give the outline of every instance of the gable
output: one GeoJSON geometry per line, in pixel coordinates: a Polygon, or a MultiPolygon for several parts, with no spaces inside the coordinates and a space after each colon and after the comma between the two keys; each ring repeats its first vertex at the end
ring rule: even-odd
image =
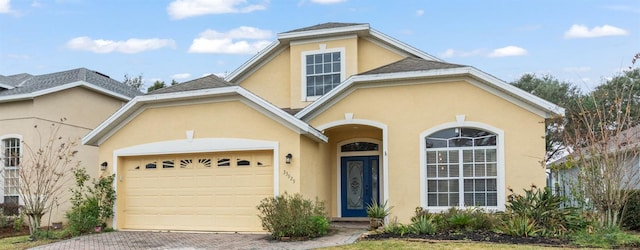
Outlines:
{"type": "MultiPolygon", "coordinates": [[[[307,124],[269,103],[257,96],[238,86],[232,86],[209,89],[205,89],[190,91],[149,95],[136,97],[106,120],[84,138],[82,143],[97,146],[103,143],[125,126],[136,119],[141,114],[150,109],[155,109],[178,110],[177,113],[190,114],[184,110],[190,110],[192,104],[238,101],[287,128],[301,135],[305,135],[317,141],[327,142],[327,138],[319,132],[307,124]]],[[[225,117],[212,117],[205,113],[200,112],[200,117],[196,116],[191,119],[203,119],[213,122],[217,121],[224,122],[225,117]]],[[[184,123],[188,123],[190,119],[185,118],[181,120],[184,123]]],[[[158,120],[160,126],[164,129],[164,123],[158,120]]],[[[152,123],[147,126],[157,126],[152,123]]],[[[228,111],[233,113],[233,109],[228,111]]]]}

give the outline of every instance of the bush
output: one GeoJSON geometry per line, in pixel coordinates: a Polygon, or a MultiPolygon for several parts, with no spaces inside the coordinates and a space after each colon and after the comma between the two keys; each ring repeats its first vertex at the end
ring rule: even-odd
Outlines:
{"type": "Polygon", "coordinates": [[[570,237],[575,245],[582,247],[589,247],[610,249],[613,248],[621,248],[636,249],[640,248],[640,236],[625,232],[615,227],[610,228],[601,228],[593,232],[589,232],[585,230],[578,231],[570,237]]]}
{"type": "Polygon", "coordinates": [[[410,228],[407,226],[402,224],[397,221],[397,218],[393,218],[395,219],[390,223],[386,224],[383,228],[383,232],[388,233],[394,234],[402,236],[407,233],[410,232],[410,228]]]}
{"type": "Polygon", "coordinates": [[[430,214],[424,214],[417,217],[413,217],[412,219],[412,223],[409,227],[409,232],[419,235],[422,234],[426,234],[431,235],[435,234],[437,230],[437,225],[435,221],[434,223],[434,216],[430,216],[430,214]]]}
{"type": "Polygon", "coordinates": [[[102,177],[92,181],[92,185],[86,185],[90,178],[84,168],[76,168],[73,172],[75,177],[76,185],[72,190],[72,195],[71,199],[72,207],[66,214],[68,221],[69,232],[74,236],[93,232],[96,226],[106,227],[106,220],[113,215],[113,207],[116,198],[115,191],[112,186],[115,176],[111,175],[106,177],[102,177]]]}
{"type": "Polygon", "coordinates": [[[78,205],[74,205],[72,209],[66,213],[66,217],[68,220],[68,230],[71,235],[76,236],[93,232],[96,226],[101,224],[101,221],[99,217],[98,201],[94,198],[90,199],[85,199],[81,201],[78,205]]]}
{"type": "Polygon", "coordinates": [[[503,222],[500,229],[506,232],[522,232],[521,236],[530,236],[529,231],[534,231],[538,234],[544,236],[561,236],[586,228],[590,222],[582,215],[581,210],[571,207],[562,207],[565,198],[553,194],[549,188],[539,189],[533,185],[530,190],[526,190],[524,195],[515,194],[510,188],[511,193],[508,197],[508,201],[506,205],[506,213],[503,217],[503,222]],[[533,223],[535,229],[527,230],[515,230],[511,227],[524,228],[529,222],[533,223]]]}
{"type": "Polygon", "coordinates": [[[305,199],[299,194],[290,195],[285,193],[276,197],[271,197],[263,199],[257,207],[260,213],[258,216],[261,219],[262,227],[269,232],[274,239],[279,239],[283,237],[303,238],[310,237],[319,237],[327,234],[329,224],[325,214],[325,210],[324,203],[317,200],[315,202],[305,199]]]}
{"type": "Polygon", "coordinates": [[[630,195],[628,200],[623,210],[621,222],[623,227],[631,230],[640,231],[640,190],[634,190],[630,195]]]}

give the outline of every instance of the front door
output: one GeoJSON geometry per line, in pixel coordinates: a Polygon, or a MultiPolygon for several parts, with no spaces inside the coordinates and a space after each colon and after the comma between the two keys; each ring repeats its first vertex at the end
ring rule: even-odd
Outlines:
{"type": "Polygon", "coordinates": [[[367,206],[373,201],[378,201],[379,197],[379,156],[351,156],[341,158],[341,209],[342,217],[367,217],[366,210],[367,206]]]}

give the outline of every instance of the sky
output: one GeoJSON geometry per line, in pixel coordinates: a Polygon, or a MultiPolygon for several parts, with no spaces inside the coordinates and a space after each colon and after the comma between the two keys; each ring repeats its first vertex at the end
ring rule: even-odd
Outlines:
{"type": "Polygon", "coordinates": [[[0,76],[27,73],[34,75],[51,73],[83,67],[100,72],[120,81],[127,75],[131,77],[142,76],[147,87],[155,81],[183,82],[211,74],[223,76],[232,72],[277,38],[277,33],[328,22],[367,23],[374,29],[448,62],[473,66],[508,82],[516,81],[523,74],[551,75],[560,80],[574,83],[584,91],[588,91],[631,66],[632,57],[640,51],[640,0],[485,0],[481,1],[453,0],[399,0],[393,1],[367,0],[90,0],[0,0],[0,76]]]}

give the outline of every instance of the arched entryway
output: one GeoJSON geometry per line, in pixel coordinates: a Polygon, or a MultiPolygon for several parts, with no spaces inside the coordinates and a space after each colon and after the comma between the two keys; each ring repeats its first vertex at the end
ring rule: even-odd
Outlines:
{"type": "Polygon", "coordinates": [[[322,129],[325,135],[329,138],[330,156],[334,160],[333,168],[334,181],[335,206],[331,209],[336,217],[366,217],[366,208],[372,201],[383,202],[388,199],[386,153],[386,126],[369,122],[362,123],[332,124],[335,126],[326,126],[322,129]]]}

